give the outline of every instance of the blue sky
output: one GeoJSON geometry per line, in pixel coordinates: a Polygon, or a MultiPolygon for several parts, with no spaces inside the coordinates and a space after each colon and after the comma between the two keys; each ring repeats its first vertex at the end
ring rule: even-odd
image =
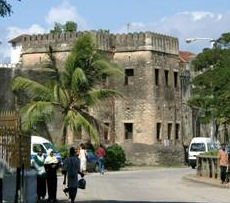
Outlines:
{"type": "Polygon", "coordinates": [[[200,40],[189,44],[185,43],[185,39],[190,37],[207,38],[217,39],[223,32],[230,32],[230,5],[229,0],[112,0],[35,0],[21,0],[21,2],[14,0],[9,0],[12,6],[14,12],[10,17],[0,18],[0,42],[0,63],[10,55],[10,47],[7,41],[21,34],[33,34],[49,32],[50,29],[53,28],[55,21],[63,24],[67,21],[72,21],[77,22],[79,30],[106,29],[113,33],[121,33],[146,31],[150,31],[170,35],[178,38],[180,50],[192,51],[198,54],[203,48],[211,46],[209,40],[200,40]],[[130,24],[129,29],[126,28],[128,23],[130,24]]]}

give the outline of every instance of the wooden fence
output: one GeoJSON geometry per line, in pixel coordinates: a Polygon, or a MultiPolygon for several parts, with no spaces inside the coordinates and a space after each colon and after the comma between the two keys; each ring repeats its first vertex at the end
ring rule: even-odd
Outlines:
{"type": "Polygon", "coordinates": [[[23,134],[22,133],[20,126],[20,119],[19,115],[15,112],[11,112],[7,111],[9,112],[0,112],[0,159],[7,163],[9,167],[14,168],[19,168],[23,166],[25,168],[29,168],[30,166],[30,141],[31,143],[30,137],[23,134]]]}

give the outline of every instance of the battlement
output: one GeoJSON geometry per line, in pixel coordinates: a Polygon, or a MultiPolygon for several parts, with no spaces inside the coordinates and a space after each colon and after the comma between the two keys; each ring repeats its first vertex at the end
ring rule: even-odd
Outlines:
{"type": "Polygon", "coordinates": [[[113,43],[115,47],[116,51],[126,51],[145,50],[149,50],[163,52],[171,54],[178,54],[179,47],[178,40],[177,38],[169,36],[151,32],[139,32],[141,33],[137,33],[121,34],[111,35],[113,43]]]}
{"type": "Polygon", "coordinates": [[[136,51],[149,50],[163,52],[171,54],[178,54],[179,47],[177,38],[161,34],[150,32],[131,33],[125,34],[112,34],[107,31],[100,30],[98,31],[76,32],[70,32],[58,34],[51,34],[26,35],[22,36],[22,43],[23,51],[28,53],[31,52],[43,52],[48,45],[52,45],[56,51],[70,51],[73,43],[77,38],[85,33],[90,33],[94,36],[97,49],[107,51],[123,52],[128,51],[136,51]]]}

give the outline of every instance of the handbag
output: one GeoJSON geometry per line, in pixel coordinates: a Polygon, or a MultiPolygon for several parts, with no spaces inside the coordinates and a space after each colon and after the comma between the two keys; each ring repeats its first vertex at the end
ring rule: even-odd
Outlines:
{"type": "Polygon", "coordinates": [[[86,187],[86,180],[84,178],[80,178],[82,179],[79,179],[78,184],[78,188],[83,189],[87,188],[86,187]]]}

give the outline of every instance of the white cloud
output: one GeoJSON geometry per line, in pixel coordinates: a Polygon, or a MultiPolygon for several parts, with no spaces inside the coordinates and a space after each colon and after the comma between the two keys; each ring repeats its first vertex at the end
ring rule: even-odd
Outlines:
{"type": "Polygon", "coordinates": [[[8,39],[11,39],[19,35],[24,34],[39,34],[44,33],[47,31],[44,28],[39,25],[35,24],[32,25],[28,28],[23,28],[13,27],[9,27],[7,28],[8,32],[8,39]]]}
{"type": "Polygon", "coordinates": [[[1,42],[0,49],[0,63],[4,62],[8,62],[10,54],[10,43],[9,45],[8,41],[22,34],[35,34],[44,33],[47,31],[39,25],[35,24],[34,24],[27,28],[12,27],[4,28],[2,29],[1,38],[2,44],[1,42]]]}
{"type": "Polygon", "coordinates": [[[87,24],[84,18],[80,16],[75,7],[69,4],[68,2],[64,1],[59,5],[57,6],[52,8],[49,12],[46,18],[46,22],[52,26],[53,27],[55,22],[63,24],[68,21],[73,21],[77,23],[79,29],[87,29],[87,24]]]}
{"type": "MultiPolygon", "coordinates": [[[[229,32],[230,24],[229,17],[230,19],[230,12],[222,13],[213,13],[209,12],[199,11],[189,12],[187,11],[185,12],[176,13],[175,15],[163,17],[160,21],[156,22],[145,23],[141,22],[136,22],[130,23],[129,30],[131,32],[149,31],[156,32],[173,36],[179,38],[179,45],[181,50],[186,50],[191,51],[198,52],[202,51],[202,49],[210,46],[210,42],[206,41],[196,41],[196,43],[186,44],[185,41],[186,38],[197,37],[204,38],[211,38],[216,39],[220,37],[222,33],[229,32]]],[[[124,26],[118,30],[118,33],[124,32],[125,33],[127,32],[127,28],[128,27],[124,26]]]]}
{"type": "Polygon", "coordinates": [[[207,18],[215,18],[215,15],[214,14],[210,12],[200,11],[197,11],[193,12],[185,12],[179,13],[179,15],[183,15],[187,16],[185,15],[191,16],[193,21],[197,21],[207,18]]]}
{"type": "Polygon", "coordinates": [[[87,30],[88,28],[86,21],[80,16],[75,7],[69,4],[68,1],[63,1],[61,4],[55,7],[51,8],[45,19],[45,20],[48,24],[48,28],[46,29],[37,24],[34,24],[27,28],[14,27],[2,28],[0,30],[1,30],[0,37],[0,41],[2,42],[0,45],[0,63],[5,60],[4,59],[4,58],[8,58],[10,55],[10,45],[8,42],[9,40],[22,34],[36,34],[49,32],[50,29],[53,28],[55,22],[57,22],[63,24],[67,21],[72,21],[76,22],[78,26],[78,30],[87,30]]]}

